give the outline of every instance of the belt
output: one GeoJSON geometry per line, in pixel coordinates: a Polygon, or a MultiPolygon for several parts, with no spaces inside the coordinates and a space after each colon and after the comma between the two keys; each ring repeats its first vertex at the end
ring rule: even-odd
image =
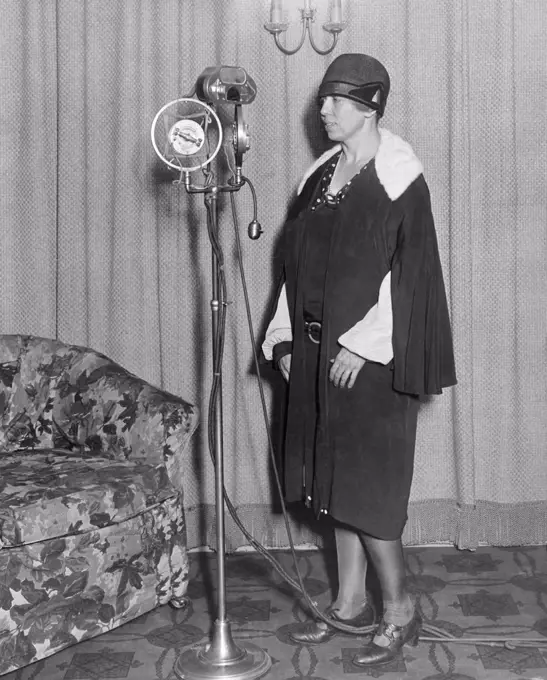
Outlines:
{"type": "Polygon", "coordinates": [[[321,339],[321,332],[322,326],[321,322],[317,321],[304,321],[304,329],[307,334],[309,339],[315,344],[319,344],[321,339]]]}

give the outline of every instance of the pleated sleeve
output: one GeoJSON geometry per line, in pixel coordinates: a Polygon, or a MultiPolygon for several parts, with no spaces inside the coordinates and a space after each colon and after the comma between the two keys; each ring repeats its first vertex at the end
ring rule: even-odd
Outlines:
{"type": "Polygon", "coordinates": [[[396,247],[392,260],[392,286],[394,371],[393,388],[399,392],[416,395],[440,394],[443,388],[456,384],[456,377],[451,328],[444,283],[428,188],[422,174],[404,193],[399,199],[403,217],[398,231],[396,247]]]}

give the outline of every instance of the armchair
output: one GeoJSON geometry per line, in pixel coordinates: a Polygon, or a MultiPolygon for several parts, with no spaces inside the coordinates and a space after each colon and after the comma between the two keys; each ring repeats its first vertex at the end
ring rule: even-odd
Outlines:
{"type": "Polygon", "coordinates": [[[188,560],[182,499],[186,447],[198,424],[198,411],[191,403],[148,384],[98,352],[51,339],[19,335],[0,335],[0,675],[17,669],[86,638],[99,635],[167,602],[182,607],[187,587],[188,560]]]}

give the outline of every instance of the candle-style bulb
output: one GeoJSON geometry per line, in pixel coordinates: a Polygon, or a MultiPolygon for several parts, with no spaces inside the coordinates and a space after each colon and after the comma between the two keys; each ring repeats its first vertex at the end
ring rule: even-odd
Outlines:
{"type": "Polygon", "coordinates": [[[342,23],[342,11],[341,0],[332,0],[331,15],[331,23],[342,23]]]}
{"type": "Polygon", "coordinates": [[[282,23],[282,0],[271,0],[271,4],[270,19],[271,23],[278,23],[276,24],[282,23]]]}

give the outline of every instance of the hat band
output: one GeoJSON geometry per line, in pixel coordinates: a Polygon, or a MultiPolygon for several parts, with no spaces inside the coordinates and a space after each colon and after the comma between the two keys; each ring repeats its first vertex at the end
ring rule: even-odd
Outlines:
{"type": "Polygon", "coordinates": [[[349,83],[337,81],[328,81],[321,84],[318,95],[319,98],[327,96],[342,96],[363,104],[376,111],[382,110],[383,106],[383,100],[379,103],[372,100],[379,89],[383,94],[383,87],[382,83],[368,83],[361,86],[357,86],[353,83],[349,83]]]}

